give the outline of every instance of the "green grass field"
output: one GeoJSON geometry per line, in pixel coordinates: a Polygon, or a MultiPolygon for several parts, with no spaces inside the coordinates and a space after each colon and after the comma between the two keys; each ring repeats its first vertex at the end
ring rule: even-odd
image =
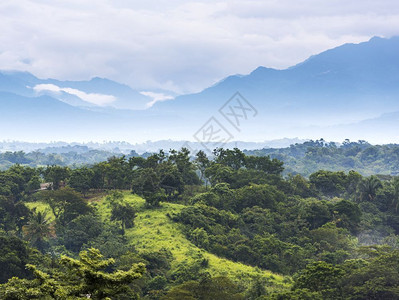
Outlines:
{"type": "Polygon", "coordinates": [[[55,217],[50,208],[48,204],[41,202],[25,202],[26,206],[31,210],[36,209],[36,211],[45,212],[47,213],[47,217],[49,217],[51,221],[55,220],[55,217]]]}

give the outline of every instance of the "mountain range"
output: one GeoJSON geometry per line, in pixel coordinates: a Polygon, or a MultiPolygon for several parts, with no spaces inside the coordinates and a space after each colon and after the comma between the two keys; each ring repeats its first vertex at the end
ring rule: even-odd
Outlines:
{"type": "Polygon", "coordinates": [[[297,137],[303,139],[323,137],[327,139],[341,141],[346,138],[366,140],[377,143],[399,142],[399,37],[385,38],[374,37],[368,41],[358,44],[346,44],[313,56],[301,63],[284,70],[259,67],[247,75],[232,75],[196,94],[182,95],[167,101],[157,102],[149,108],[152,98],[123,84],[97,77],[87,81],[64,81],[53,79],[40,79],[28,72],[0,71],[0,110],[3,115],[0,119],[1,139],[36,141],[64,140],[69,141],[86,141],[123,140],[133,142],[164,139],[189,140],[208,143],[237,140],[252,141],[262,141],[288,137],[297,137]]]}

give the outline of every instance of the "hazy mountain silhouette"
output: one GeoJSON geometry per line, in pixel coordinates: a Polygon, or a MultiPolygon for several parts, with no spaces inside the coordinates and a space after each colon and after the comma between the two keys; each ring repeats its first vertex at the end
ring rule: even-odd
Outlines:
{"type": "Polygon", "coordinates": [[[395,136],[399,106],[399,37],[377,38],[358,44],[346,44],[311,57],[298,65],[282,70],[260,67],[247,75],[230,76],[197,94],[184,95],[172,100],[157,103],[150,109],[137,111],[125,110],[131,108],[142,108],[151,100],[125,85],[101,78],[94,78],[89,81],[63,81],[52,79],[43,80],[25,72],[0,72],[0,108],[3,116],[0,124],[5,138],[21,139],[32,130],[43,132],[37,137],[56,139],[61,140],[68,137],[78,136],[83,138],[118,139],[134,141],[135,138],[148,139],[191,139],[212,116],[220,123],[233,139],[259,141],[286,137],[343,139],[347,137],[373,140],[380,133],[399,143],[399,136],[395,136]],[[239,126],[228,121],[218,110],[238,91],[254,110],[248,113],[247,119],[241,117],[239,126]],[[85,101],[76,90],[90,95],[111,96],[116,99],[112,104],[100,106],[85,101]],[[62,91],[38,90],[33,88],[44,84],[58,87],[62,91]]]}

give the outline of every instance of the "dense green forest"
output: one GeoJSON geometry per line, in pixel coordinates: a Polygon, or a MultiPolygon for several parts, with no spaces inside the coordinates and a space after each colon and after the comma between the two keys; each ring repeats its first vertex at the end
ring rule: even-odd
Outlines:
{"type": "Polygon", "coordinates": [[[281,160],[268,155],[268,149],[257,151],[256,156],[238,150],[216,149],[210,158],[201,150],[192,157],[187,149],[164,151],[143,157],[135,155],[110,157],[105,161],[81,167],[72,167],[55,165],[33,168],[20,161],[0,173],[0,299],[281,299],[399,299],[399,178],[391,175],[361,175],[357,170],[357,163],[366,174],[381,165],[392,171],[397,163],[396,146],[372,146],[364,142],[344,144],[340,147],[318,141],[292,146],[279,154],[293,159],[286,166],[281,160]],[[305,177],[295,172],[294,157],[298,158],[299,169],[313,158],[314,162],[307,170],[332,161],[339,170],[346,155],[354,158],[353,168],[345,167],[338,171],[316,170],[305,177]],[[344,149],[352,149],[351,155],[344,149]]]}
{"type": "MultiPolygon", "coordinates": [[[[365,176],[376,174],[393,175],[399,175],[399,145],[395,144],[385,145],[371,145],[365,141],[351,142],[347,140],[340,144],[332,142],[327,142],[322,139],[314,141],[309,141],[302,143],[298,143],[286,148],[266,148],[259,150],[244,150],[245,154],[253,156],[269,156],[284,162],[284,176],[290,174],[300,174],[307,177],[318,170],[345,171],[355,170],[365,176]]],[[[120,157],[124,155],[117,148],[113,151],[109,150],[98,150],[83,146],[76,146],[72,147],[54,147],[46,148],[27,153],[20,151],[7,151],[0,154],[0,170],[4,170],[17,163],[25,166],[36,167],[43,167],[50,165],[68,166],[74,168],[90,165],[104,161],[113,156],[120,157]]],[[[140,156],[145,158],[153,154],[147,152],[139,155],[136,151],[132,150],[124,156],[128,158],[140,156]]]]}
{"type": "Polygon", "coordinates": [[[244,151],[247,155],[268,156],[279,159],[285,163],[285,174],[299,174],[307,176],[319,170],[342,171],[346,171],[355,170],[363,175],[383,174],[388,175],[399,175],[399,145],[395,144],[379,145],[372,145],[365,141],[352,142],[346,139],[341,145],[333,142],[327,142],[322,139],[314,141],[309,141],[299,144],[299,143],[286,148],[267,148],[260,150],[244,151]]]}
{"type": "MultiPolygon", "coordinates": [[[[6,151],[0,154],[0,170],[4,170],[16,164],[33,167],[37,167],[51,165],[68,166],[74,168],[79,167],[84,165],[88,165],[104,161],[113,156],[121,156],[119,150],[117,153],[109,151],[90,149],[86,147],[71,147],[71,149],[67,148],[68,151],[62,148],[48,149],[39,150],[27,153],[23,151],[6,151]]],[[[135,151],[131,151],[127,157],[135,156],[139,156],[135,151]]],[[[141,156],[145,157],[150,154],[144,154],[141,156]]]]}

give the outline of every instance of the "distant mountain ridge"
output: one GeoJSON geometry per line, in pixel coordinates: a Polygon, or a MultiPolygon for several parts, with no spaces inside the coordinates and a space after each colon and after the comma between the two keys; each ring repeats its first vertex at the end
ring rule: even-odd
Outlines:
{"type": "MultiPolygon", "coordinates": [[[[200,149],[203,150],[204,148],[201,144],[182,140],[159,140],[157,141],[147,141],[143,143],[134,143],[112,141],[97,143],[99,142],[73,143],[60,142],[40,143],[34,143],[15,141],[0,141],[0,153],[9,151],[12,152],[19,151],[30,152],[39,151],[45,153],[60,153],[75,152],[80,153],[95,150],[107,151],[113,153],[129,154],[133,150],[141,154],[147,152],[157,152],[162,149],[167,152],[171,149],[179,149],[184,146],[190,148],[195,151],[200,149]]],[[[283,139],[259,142],[253,142],[233,141],[224,146],[231,149],[235,147],[242,149],[251,150],[267,148],[281,148],[290,146],[290,145],[304,142],[305,141],[296,138],[292,139],[285,138],[283,139]]]]}
{"type": "MultiPolygon", "coordinates": [[[[378,118],[387,113],[393,113],[399,110],[399,37],[393,37],[388,39],[375,37],[369,41],[358,44],[346,44],[313,56],[301,63],[284,70],[279,70],[262,67],[256,69],[248,75],[237,75],[231,76],[197,94],[179,96],[173,101],[156,103],[152,110],[184,115],[189,122],[194,122],[199,117],[213,114],[219,116],[218,111],[233,94],[238,91],[256,108],[259,113],[256,120],[249,120],[245,122],[242,131],[248,136],[254,136],[252,132],[254,128],[264,136],[275,138],[283,136],[299,136],[305,138],[316,138],[321,136],[320,132],[327,126],[343,128],[342,124],[357,124],[365,120],[378,118]],[[312,137],[309,133],[315,127],[319,128],[312,137]]],[[[330,138],[336,140],[337,133],[330,138]]],[[[368,140],[373,140],[372,136],[368,136],[368,140]]],[[[346,136],[341,135],[341,139],[346,136]]]]}
{"type": "Polygon", "coordinates": [[[97,95],[97,97],[106,96],[113,97],[115,100],[104,105],[119,109],[147,109],[147,104],[152,100],[149,96],[145,96],[126,85],[122,84],[103,78],[95,77],[87,81],[64,81],[53,79],[40,79],[27,72],[9,71],[0,71],[0,91],[12,93],[23,96],[32,97],[36,97],[42,95],[48,95],[56,99],[64,102],[73,106],[91,107],[95,104],[86,100],[87,95],[97,95]]]}
{"type": "MultiPolygon", "coordinates": [[[[376,37],[367,42],[356,44],[346,44],[313,56],[301,63],[284,70],[279,70],[263,67],[259,67],[248,75],[236,75],[227,77],[219,83],[196,94],[177,97],[175,101],[157,103],[153,109],[166,109],[170,107],[177,108],[182,102],[189,102],[197,107],[206,104],[212,105],[215,97],[220,97],[215,106],[223,104],[234,92],[239,91],[257,104],[270,104],[276,107],[280,107],[284,104],[318,104],[313,100],[324,100],[324,104],[332,100],[330,96],[349,96],[359,93],[367,92],[374,96],[377,92],[388,96],[392,91],[399,92],[399,36],[386,39],[376,37]],[[280,103],[272,103],[277,100],[287,100],[280,103]],[[196,101],[200,98],[205,101],[196,101]]],[[[341,103],[347,100],[342,98],[341,103]]]]}
{"type": "Polygon", "coordinates": [[[322,137],[329,140],[342,140],[348,137],[354,140],[363,139],[377,143],[399,142],[399,36],[390,38],[373,38],[369,41],[358,44],[346,44],[313,56],[301,63],[284,70],[259,67],[249,74],[230,76],[199,93],[179,96],[172,100],[155,103],[151,108],[142,111],[152,100],[127,86],[107,79],[96,77],[88,81],[62,81],[54,79],[40,79],[27,72],[0,72],[0,128],[2,132],[0,139],[13,139],[34,141],[55,140],[116,140],[137,141],[170,139],[208,142],[200,138],[204,126],[216,121],[212,126],[221,125],[229,139],[246,141],[273,140],[285,137],[297,137],[301,139],[316,139],[322,137]],[[234,108],[226,103],[238,91],[244,97],[242,101],[251,105],[256,112],[240,119],[237,113],[233,121],[222,115],[222,108],[234,108]],[[239,127],[233,126],[235,121],[240,121],[239,127]]]}

